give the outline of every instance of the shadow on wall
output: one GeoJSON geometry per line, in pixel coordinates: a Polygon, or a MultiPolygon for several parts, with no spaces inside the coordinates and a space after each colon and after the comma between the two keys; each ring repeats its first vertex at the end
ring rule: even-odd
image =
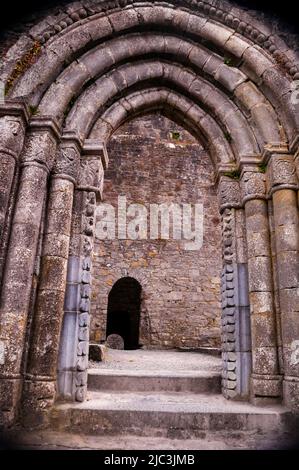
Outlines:
{"type": "Polygon", "coordinates": [[[139,345],[140,310],[141,298],[141,286],[138,281],[130,277],[125,277],[118,280],[113,286],[109,294],[107,316],[107,324],[106,337],[116,334],[122,337],[124,341],[124,349],[129,350],[138,349],[139,345]]]}

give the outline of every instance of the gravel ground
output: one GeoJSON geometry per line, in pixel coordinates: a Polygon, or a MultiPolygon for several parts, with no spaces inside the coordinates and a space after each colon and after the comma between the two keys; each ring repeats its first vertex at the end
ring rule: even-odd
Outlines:
{"type": "Polygon", "coordinates": [[[221,371],[221,358],[212,355],[195,352],[171,350],[137,350],[129,351],[109,349],[107,347],[104,362],[96,362],[90,361],[89,368],[97,368],[107,370],[123,370],[140,371],[144,370],[148,371],[171,372],[191,372],[202,371],[217,372],[221,371]]]}

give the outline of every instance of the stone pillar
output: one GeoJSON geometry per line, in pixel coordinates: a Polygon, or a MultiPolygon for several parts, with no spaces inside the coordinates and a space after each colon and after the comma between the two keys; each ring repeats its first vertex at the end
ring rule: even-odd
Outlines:
{"type": "Polygon", "coordinates": [[[269,166],[269,182],[273,203],[278,280],[280,306],[281,314],[281,324],[283,348],[284,370],[283,392],[285,404],[290,407],[299,410],[299,225],[297,195],[298,189],[298,181],[293,156],[288,155],[272,154],[269,166]]]}
{"type": "Polygon", "coordinates": [[[11,231],[10,241],[4,275],[1,303],[1,340],[4,344],[4,360],[0,367],[0,400],[1,409],[5,414],[4,418],[6,422],[14,419],[14,415],[21,390],[21,378],[20,373],[27,319],[29,307],[33,272],[39,236],[43,204],[46,193],[48,172],[54,160],[58,135],[58,130],[53,122],[40,118],[32,122],[30,131],[25,143],[24,153],[22,159],[22,168],[11,231]]]}
{"type": "Polygon", "coordinates": [[[276,330],[276,317],[274,304],[272,262],[271,256],[270,233],[266,192],[265,175],[254,168],[243,168],[241,182],[242,196],[245,206],[247,241],[249,281],[249,289],[251,320],[252,352],[252,359],[251,396],[253,402],[257,404],[280,400],[282,393],[282,380],[279,369],[276,330]]]}
{"type": "Polygon", "coordinates": [[[77,180],[81,146],[79,139],[73,134],[68,133],[63,136],[51,179],[47,208],[46,220],[41,259],[40,279],[35,307],[31,336],[28,363],[23,392],[23,410],[26,423],[35,423],[43,420],[54,402],[56,393],[57,363],[60,334],[63,315],[67,268],[73,201],[74,185],[77,180]]]}
{"type": "Polygon", "coordinates": [[[222,274],[222,353],[223,362],[222,383],[222,390],[224,397],[232,399],[243,399],[249,397],[249,383],[251,368],[251,350],[249,304],[248,291],[247,266],[246,243],[242,226],[244,219],[244,214],[240,202],[240,191],[239,182],[227,177],[221,176],[219,184],[220,209],[222,216],[223,269],[222,274]]]}
{"type": "Polygon", "coordinates": [[[0,286],[7,245],[7,239],[6,232],[8,232],[9,221],[7,216],[8,214],[13,184],[20,153],[23,147],[26,127],[28,122],[28,111],[24,103],[12,102],[0,105],[0,286]]]}
{"type": "Polygon", "coordinates": [[[97,142],[87,140],[84,146],[81,164],[78,187],[75,192],[70,248],[68,264],[67,284],[64,309],[64,315],[60,346],[58,366],[58,381],[59,395],[64,398],[80,401],[85,401],[87,387],[87,376],[89,341],[91,278],[91,267],[95,221],[96,195],[100,199],[102,195],[103,187],[104,170],[107,166],[108,160],[105,147],[97,142]]]}

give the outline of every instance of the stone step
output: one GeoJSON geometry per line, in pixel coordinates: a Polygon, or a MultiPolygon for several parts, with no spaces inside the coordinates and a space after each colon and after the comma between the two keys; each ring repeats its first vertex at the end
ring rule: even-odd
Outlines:
{"type": "Polygon", "coordinates": [[[220,395],[173,393],[143,393],[89,392],[89,400],[82,403],[66,403],[58,405],[54,408],[51,418],[53,427],[58,430],[93,435],[122,435],[129,434],[141,436],[188,439],[197,438],[204,431],[243,431],[270,432],[282,430],[289,412],[280,405],[262,408],[247,403],[228,401],[220,395]]]}
{"type": "Polygon", "coordinates": [[[219,372],[210,372],[206,371],[194,372],[181,371],[177,373],[167,372],[168,371],[159,372],[151,371],[145,372],[126,370],[128,371],[121,370],[119,371],[111,369],[90,369],[88,376],[88,389],[94,391],[133,391],[140,392],[144,391],[151,392],[163,392],[167,391],[172,392],[207,393],[221,393],[221,376],[219,372]]]}
{"type": "Polygon", "coordinates": [[[289,433],[285,433],[278,435],[277,432],[263,434],[263,433],[235,431],[223,432],[224,431],[201,432],[197,438],[185,439],[173,439],[165,437],[151,437],[131,435],[129,434],[123,435],[117,434],[112,436],[108,434],[103,436],[78,433],[71,433],[46,429],[47,430],[29,431],[25,431],[14,432],[5,436],[14,443],[14,448],[25,450],[126,450],[175,450],[179,451],[188,450],[234,450],[249,449],[254,450],[285,449],[296,448],[295,442],[289,433]]]}

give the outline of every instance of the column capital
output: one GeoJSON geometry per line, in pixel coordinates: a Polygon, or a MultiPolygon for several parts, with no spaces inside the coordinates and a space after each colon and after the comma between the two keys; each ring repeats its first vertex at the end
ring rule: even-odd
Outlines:
{"type": "Polygon", "coordinates": [[[276,153],[272,155],[268,165],[267,179],[268,187],[271,196],[274,192],[281,189],[291,189],[298,190],[298,178],[296,174],[296,169],[294,156],[289,154],[282,154],[276,153]]]}
{"type": "Polygon", "coordinates": [[[222,175],[219,179],[218,191],[218,195],[220,210],[222,212],[227,208],[237,208],[241,207],[240,188],[239,181],[230,177],[222,175]]]}
{"type": "Polygon", "coordinates": [[[22,167],[23,166],[33,165],[42,167],[48,172],[52,169],[55,159],[57,144],[57,140],[53,134],[47,127],[40,126],[34,127],[36,126],[30,128],[29,133],[26,135],[24,148],[21,160],[22,167]]]}
{"type": "Polygon", "coordinates": [[[87,139],[84,144],[82,152],[78,181],[78,189],[96,193],[97,197],[102,198],[104,178],[104,171],[108,165],[108,156],[106,147],[104,143],[90,139],[87,139]]]}
{"type": "Polygon", "coordinates": [[[23,146],[26,126],[27,126],[29,119],[29,111],[27,106],[24,101],[6,101],[0,104],[0,152],[3,152],[13,158],[17,161],[23,146]]]}
{"type": "Polygon", "coordinates": [[[260,171],[255,167],[244,167],[242,171],[240,183],[241,191],[241,195],[243,204],[250,200],[259,199],[267,199],[266,186],[266,179],[265,174],[260,171]]]}
{"type": "Polygon", "coordinates": [[[58,178],[67,179],[76,184],[78,176],[80,163],[80,156],[82,149],[82,142],[78,135],[75,131],[69,131],[64,133],[61,139],[59,147],[56,155],[56,159],[53,170],[53,178],[58,178]]]}

